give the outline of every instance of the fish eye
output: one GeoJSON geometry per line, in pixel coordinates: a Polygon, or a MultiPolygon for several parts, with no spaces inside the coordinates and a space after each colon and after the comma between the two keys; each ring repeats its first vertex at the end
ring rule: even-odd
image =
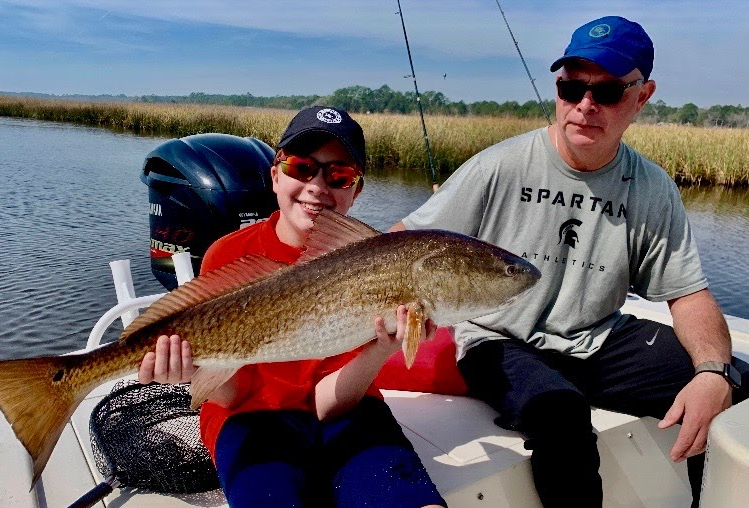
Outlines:
{"type": "Polygon", "coordinates": [[[511,277],[517,274],[518,272],[516,265],[508,265],[505,270],[506,275],[507,275],[511,277]]]}

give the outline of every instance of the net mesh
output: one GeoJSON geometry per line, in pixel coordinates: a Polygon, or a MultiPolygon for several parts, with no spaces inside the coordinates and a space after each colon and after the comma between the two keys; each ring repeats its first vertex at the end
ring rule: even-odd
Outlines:
{"type": "Polygon", "coordinates": [[[104,477],[113,476],[119,480],[123,487],[140,488],[162,493],[189,494],[209,491],[219,487],[217,473],[207,450],[200,439],[198,416],[199,412],[190,408],[190,397],[188,385],[149,384],[143,386],[136,381],[120,381],[96,406],[92,412],[90,422],[90,433],[94,458],[98,469],[104,477]]]}

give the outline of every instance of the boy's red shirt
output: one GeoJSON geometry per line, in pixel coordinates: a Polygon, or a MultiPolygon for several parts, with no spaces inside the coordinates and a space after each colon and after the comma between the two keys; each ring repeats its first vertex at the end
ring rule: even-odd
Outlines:
{"type": "MultiPolygon", "coordinates": [[[[215,457],[215,444],[222,426],[230,416],[240,413],[263,410],[302,410],[315,412],[314,397],[314,388],[321,379],[344,366],[360,352],[359,349],[321,360],[307,360],[287,362],[252,364],[241,367],[237,374],[242,393],[242,401],[230,410],[207,400],[202,406],[200,416],[201,437],[211,455],[215,457]]],[[[208,272],[249,254],[258,253],[276,261],[292,264],[296,262],[302,251],[281,242],[274,231],[280,214],[277,210],[268,219],[224,236],[211,245],[204,257],[201,267],[201,273],[208,272]]],[[[366,394],[382,398],[381,392],[372,384],[366,394]]]]}

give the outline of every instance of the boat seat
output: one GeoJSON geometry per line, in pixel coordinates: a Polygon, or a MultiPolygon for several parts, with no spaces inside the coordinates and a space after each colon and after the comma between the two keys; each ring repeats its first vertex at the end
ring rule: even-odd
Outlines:
{"type": "MultiPolygon", "coordinates": [[[[523,435],[497,427],[493,422],[497,414],[484,403],[469,397],[389,390],[384,390],[385,399],[421,458],[432,478],[451,507],[536,508],[541,506],[532,483],[528,451],[523,448],[523,435]]],[[[684,464],[671,464],[664,456],[676,435],[670,431],[658,431],[655,420],[638,418],[593,408],[592,419],[599,438],[605,491],[624,501],[609,506],[669,506],[688,505],[689,493],[684,464]],[[643,502],[648,496],[665,498],[670,504],[643,502]],[[672,492],[682,493],[675,500],[672,492]]],[[[67,426],[36,489],[40,508],[56,508],[68,505],[103,480],[93,461],[88,428],[89,413],[101,398],[110,391],[112,382],[97,389],[82,403],[67,426]]],[[[226,503],[220,490],[199,494],[174,496],[116,488],[102,505],[123,508],[224,507],[226,503]]],[[[13,470],[24,469],[15,464],[13,470]]],[[[12,508],[27,508],[20,504],[12,508]]]]}
{"type": "MultiPolygon", "coordinates": [[[[541,507],[531,476],[530,452],[524,448],[524,437],[519,433],[498,427],[494,423],[497,413],[481,401],[466,396],[449,396],[417,392],[385,391],[386,400],[407,435],[414,445],[431,477],[451,506],[484,508],[489,507],[541,507]]],[[[632,416],[594,408],[591,412],[593,426],[599,437],[598,445],[601,456],[601,472],[607,498],[604,506],[640,507],[645,506],[688,506],[691,498],[685,464],[672,464],[667,457],[679,429],[659,430],[655,419],[632,416]]]]}

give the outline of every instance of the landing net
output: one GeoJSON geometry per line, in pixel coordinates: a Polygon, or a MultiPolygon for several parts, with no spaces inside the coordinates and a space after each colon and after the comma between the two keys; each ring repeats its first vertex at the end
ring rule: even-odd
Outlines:
{"type": "Polygon", "coordinates": [[[120,381],[114,386],[113,390],[98,403],[91,414],[90,431],[93,452],[97,468],[105,478],[113,476],[125,487],[140,488],[162,493],[185,494],[204,492],[219,488],[217,473],[207,450],[200,439],[198,416],[199,412],[190,408],[189,385],[148,384],[143,386],[136,381],[120,381]]]}

